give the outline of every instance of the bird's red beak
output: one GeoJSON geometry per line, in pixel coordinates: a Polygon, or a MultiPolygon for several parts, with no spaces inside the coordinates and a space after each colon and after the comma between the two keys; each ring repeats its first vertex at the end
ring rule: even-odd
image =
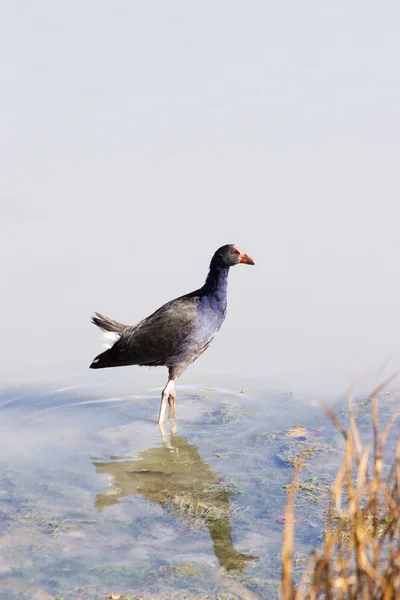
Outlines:
{"type": "Polygon", "coordinates": [[[255,264],[252,258],[247,254],[241,250],[236,246],[235,247],[239,252],[240,253],[239,258],[239,263],[243,264],[254,265],[256,265],[255,264]]]}

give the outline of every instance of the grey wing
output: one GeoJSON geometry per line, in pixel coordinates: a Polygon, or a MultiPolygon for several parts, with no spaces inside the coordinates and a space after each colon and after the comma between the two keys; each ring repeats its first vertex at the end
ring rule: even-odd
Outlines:
{"type": "Polygon", "coordinates": [[[132,327],[128,327],[110,350],[114,364],[132,364],[153,366],[168,365],[170,360],[179,354],[185,341],[193,330],[197,319],[196,298],[184,298],[169,302],[147,318],[132,327]]]}

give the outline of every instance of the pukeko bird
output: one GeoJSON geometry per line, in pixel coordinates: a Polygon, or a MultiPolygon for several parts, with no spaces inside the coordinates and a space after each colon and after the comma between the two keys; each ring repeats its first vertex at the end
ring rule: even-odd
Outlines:
{"type": "Polygon", "coordinates": [[[176,379],[206,350],[225,319],[227,302],[227,280],[230,267],[240,263],[255,265],[253,259],[235,245],[230,244],[223,246],[216,251],[210,263],[209,273],[203,286],[197,290],[168,302],[152,314],[135,325],[129,326],[110,319],[98,313],[92,319],[92,323],[98,326],[106,337],[115,342],[109,349],[95,357],[89,368],[95,369],[131,365],[148,366],[167,366],[169,372],[168,381],[162,392],[158,423],[165,420],[166,407],[174,408],[176,393],[174,388],[176,379]]]}

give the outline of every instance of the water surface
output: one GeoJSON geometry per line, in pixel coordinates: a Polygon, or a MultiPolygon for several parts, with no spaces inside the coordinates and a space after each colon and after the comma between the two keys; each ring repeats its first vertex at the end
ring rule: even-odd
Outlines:
{"type": "Polygon", "coordinates": [[[218,386],[179,386],[176,419],[160,431],[156,424],[160,390],[151,390],[132,397],[124,386],[84,384],[55,389],[6,389],[0,396],[0,468],[0,549],[1,597],[12,600],[46,593],[52,597],[96,599],[111,593],[147,594],[153,598],[214,598],[219,591],[231,597],[278,598],[280,574],[280,558],[287,487],[300,452],[308,444],[311,449],[303,475],[304,487],[296,506],[296,568],[300,577],[310,552],[321,539],[327,495],[343,450],[340,437],[324,418],[322,409],[312,401],[291,393],[281,393],[260,387],[240,388],[233,379],[218,386]]]}

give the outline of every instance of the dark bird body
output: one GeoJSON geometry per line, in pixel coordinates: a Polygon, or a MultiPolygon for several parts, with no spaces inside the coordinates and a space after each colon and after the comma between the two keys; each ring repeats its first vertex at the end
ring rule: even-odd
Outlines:
{"type": "Polygon", "coordinates": [[[96,313],[92,320],[106,335],[112,334],[116,340],[112,347],[95,358],[90,366],[92,369],[133,365],[148,366],[166,366],[169,370],[169,380],[163,391],[159,417],[159,422],[164,420],[167,401],[173,408],[175,400],[174,382],[186,369],[194,361],[206,350],[225,319],[227,302],[227,280],[230,267],[239,263],[254,264],[253,259],[233,245],[228,245],[218,249],[211,260],[210,269],[205,284],[197,290],[168,302],[148,317],[133,326],[127,326],[96,313]]]}

